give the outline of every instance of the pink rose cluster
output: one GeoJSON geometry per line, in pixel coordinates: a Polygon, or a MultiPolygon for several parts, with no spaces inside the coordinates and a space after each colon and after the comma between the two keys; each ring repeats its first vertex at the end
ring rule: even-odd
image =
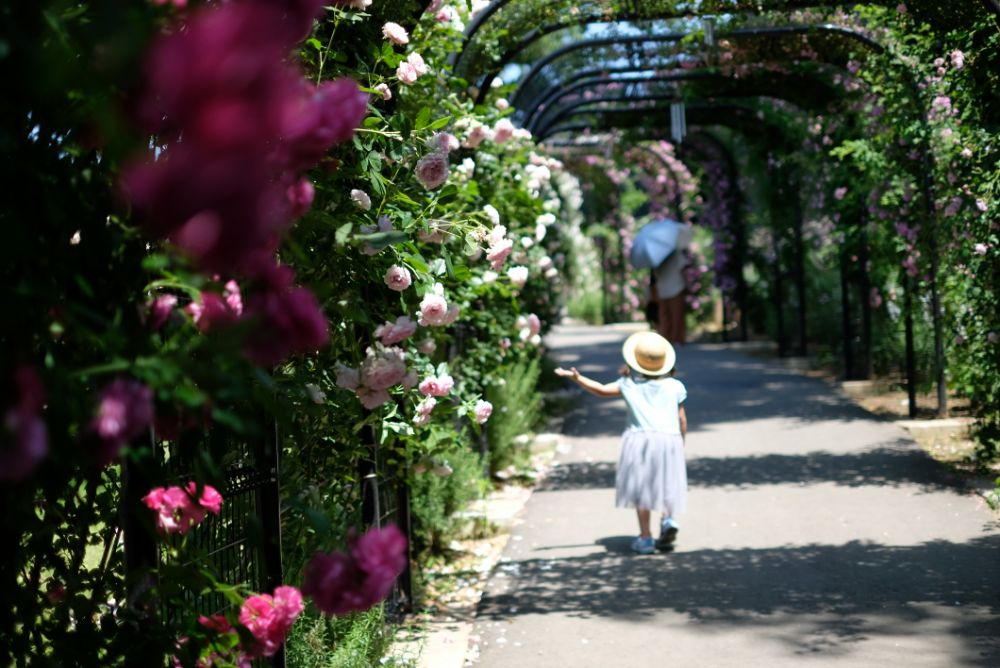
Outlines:
{"type": "Polygon", "coordinates": [[[518,338],[522,341],[528,342],[534,345],[539,345],[541,342],[540,332],[541,326],[541,322],[536,314],[532,313],[525,316],[520,316],[515,320],[515,325],[518,329],[518,338]]]}
{"type": "Polygon", "coordinates": [[[413,386],[407,373],[405,361],[405,352],[400,348],[377,343],[367,349],[365,358],[361,366],[360,371],[339,363],[336,368],[337,373],[336,384],[342,388],[352,390],[356,393],[365,408],[371,410],[389,401],[388,389],[395,385],[403,383],[413,386]]]}
{"type": "Polygon", "coordinates": [[[430,397],[441,397],[446,396],[453,388],[454,384],[454,380],[448,373],[443,373],[439,376],[429,376],[419,383],[418,389],[424,395],[430,397]]]}
{"type": "Polygon", "coordinates": [[[416,52],[411,52],[406,59],[399,64],[396,71],[396,75],[400,82],[409,85],[415,83],[419,77],[428,73],[429,69],[421,55],[416,52]]]}
{"type": "Polygon", "coordinates": [[[102,390],[96,415],[90,427],[100,441],[98,457],[102,463],[108,463],[115,458],[126,445],[145,431],[152,422],[154,415],[152,390],[138,381],[118,377],[102,390]]]}
{"type": "Polygon", "coordinates": [[[513,250],[513,240],[506,238],[507,230],[505,226],[501,225],[496,225],[490,232],[487,238],[489,245],[487,252],[487,258],[491,264],[492,270],[497,271],[501,268],[503,263],[513,250]]]}
{"type": "Polygon", "coordinates": [[[274,655],[280,649],[296,619],[304,609],[302,594],[297,588],[284,585],[275,588],[273,595],[259,594],[248,597],[241,606],[239,622],[249,630],[255,641],[255,645],[247,653],[250,658],[268,657],[274,655]]]}
{"type": "Polygon", "coordinates": [[[34,369],[28,366],[21,366],[14,372],[13,379],[14,401],[4,413],[3,425],[10,439],[10,446],[0,449],[0,481],[15,481],[23,479],[32,473],[48,455],[49,447],[47,427],[41,416],[45,401],[45,393],[40,377],[34,369]]]}
{"type": "Polygon", "coordinates": [[[444,287],[439,283],[435,283],[433,287],[425,294],[419,306],[420,310],[417,322],[422,326],[447,326],[453,324],[461,311],[457,305],[448,305],[444,295],[444,287]]]}
{"type": "Polygon", "coordinates": [[[427,424],[430,420],[431,414],[438,401],[432,396],[427,396],[416,405],[416,413],[413,422],[417,425],[422,425],[427,424]]]}
{"type": "Polygon", "coordinates": [[[208,513],[218,515],[221,510],[223,498],[214,487],[207,485],[203,486],[199,495],[197,483],[191,481],[183,488],[176,486],[152,488],[142,500],[148,508],[156,513],[156,524],[159,531],[164,534],[186,534],[189,530],[203,521],[208,513]]]}
{"type": "Polygon", "coordinates": [[[385,598],[390,592],[395,581],[407,565],[407,540],[396,526],[390,524],[382,528],[372,528],[362,536],[352,539],[349,552],[318,553],[306,567],[302,592],[311,597],[319,610],[329,615],[339,615],[354,611],[366,610],[385,598]]]}

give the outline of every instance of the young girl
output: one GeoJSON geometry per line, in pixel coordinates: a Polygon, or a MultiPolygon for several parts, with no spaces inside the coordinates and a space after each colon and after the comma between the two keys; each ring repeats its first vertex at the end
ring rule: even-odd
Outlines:
{"type": "Polygon", "coordinates": [[[616,507],[636,507],[641,535],[632,543],[632,550],[641,554],[651,554],[657,549],[670,549],[679,529],[672,516],[685,510],[687,486],[684,447],[687,425],[684,403],[687,395],[684,385],[672,376],[676,355],[669,342],[656,332],[640,332],[630,336],[624,343],[623,354],[627,367],[636,373],[635,378],[628,374],[613,383],[603,384],[581,375],[576,368],[555,370],[559,376],[571,378],[586,390],[600,397],[622,396],[628,409],[628,423],[624,433],[616,478],[616,507]],[[663,513],[659,539],[654,543],[650,529],[650,516],[653,509],[663,513]]]}

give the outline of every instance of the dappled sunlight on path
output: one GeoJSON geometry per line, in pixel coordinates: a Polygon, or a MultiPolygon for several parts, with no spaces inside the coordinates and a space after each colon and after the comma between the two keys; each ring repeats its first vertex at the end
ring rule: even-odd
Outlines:
{"type": "MultiPolygon", "coordinates": [[[[523,666],[799,666],[807,658],[809,665],[892,666],[1000,666],[1000,575],[994,565],[1000,550],[1000,529],[992,514],[890,423],[869,417],[823,381],[796,374],[778,363],[716,346],[689,345],[679,350],[679,373],[689,390],[689,504],[675,552],[637,558],[627,550],[636,529],[633,512],[614,509],[614,468],[625,409],[620,401],[602,401],[583,395],[565,425],[571,450],[534,495],[481,605],[477,627],[479,666],[523,666]]],[[[617,376],[623,330],[562,327],[549,338],[556,358],[605,382],[617,376]]]]}

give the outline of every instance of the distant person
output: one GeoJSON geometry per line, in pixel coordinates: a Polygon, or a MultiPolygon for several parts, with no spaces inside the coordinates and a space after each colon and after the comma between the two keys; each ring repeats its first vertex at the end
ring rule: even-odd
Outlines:
{"type": "Polygon", "coordinates": [[[691,243],[693,236],[693,228],[690,224],[679,227],[675,250],[653,271],[652,289],[654,290],[657,301],[657,328],[660,334],[673,344],[680,345],[685,344],[686,334],[686,311],[685,294],[686,286],[683,273],[687,263],[686,249],[691,243]]]}
{"type": "Polygon", "coordinates": [[[616,507],[636,507],[640,533],[630,546],[638,554],[651,554],[657,549],[670,550],[679,530],[673,515],[683,512],[686,504],[687,482],[684,448],[687,426],[686,413],[683,404],[687,396],[685,386],[673,377],[676,355],[669,342],[656,332],[639,332],[628,337],[623,346],[623,356],[626,363],[625,373],[619,380],[604,385],[580,374],[576,368],[555,370],[556,375],[572,379],[589,392],[600,397],[622,397],[628,409],[628,422],[623,436],[616,477],[616,507]],[[651,511],[660,511],[662,515],[659,538],[654,542],[650,528],[651,511]]]}

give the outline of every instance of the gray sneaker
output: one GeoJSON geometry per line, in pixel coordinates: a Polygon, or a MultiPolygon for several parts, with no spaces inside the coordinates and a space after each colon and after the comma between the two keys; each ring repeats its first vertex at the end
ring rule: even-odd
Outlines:
{"type": "Polygon", "coordinates": [[[645,555],[652,554],[656,551],[654,541],[652,537],[645,538],[641,537],[637,537],[631,544],[631,550],[636,553],[645,555]]]}

